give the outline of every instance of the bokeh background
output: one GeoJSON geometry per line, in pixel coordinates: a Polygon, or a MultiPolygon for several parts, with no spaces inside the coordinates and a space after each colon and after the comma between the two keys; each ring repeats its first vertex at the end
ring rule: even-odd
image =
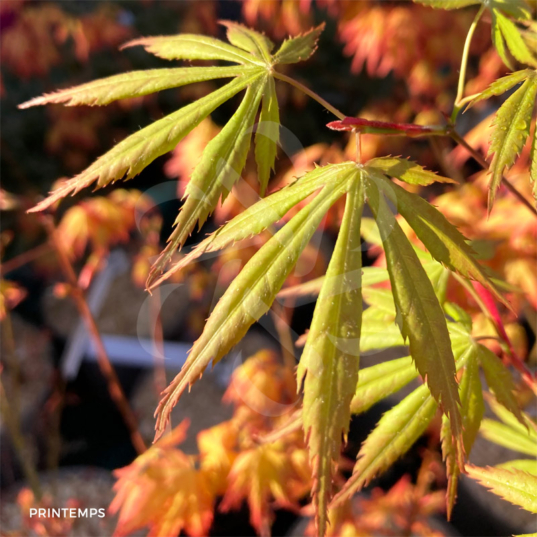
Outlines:
{"type": "MultiPolygon", "coordinates": [[[[436,11],[407,2],[326,0],[164,1],[0,1],[0,125],[2,196],[2,373],[11,410],[19,422],[27,455],[46,485],[66,502],[71,499],[107,507],[112,497],[112,471],[132,462],[136,454],[122,419],[110,397],[53,250],[48,242],[43,216],[25,213],[61,179],[74,176],[125,136],[209,92],[219,82],[208,82],[114,103],[104,108],[51,106],[19,110],[17,105],[37,95],[126,71],[170,66],[137,47],[121,50],[119,45],[139,36],[197,33],[226,38],[220,19],[239,21],[266,32],[276,43],[326,21],[317,52],[308,62],[287,67],[292,75],[348,115],[372,119],[429,124],[443,123],[454,99],[463,42],[474,14],[470,9],[453,12],[436,11]]],[[[158,391],[180,365],[181,357],[200,333],[213,304],[259,244],[232,250],[175,278],[154,307],[143,287],[151,261],[163,246],[179,208],[183,185],[204,147],[235,110],[237,97],[221,107],[170,154],[157,159],[134,180],[93,193],[83,192],[61,203],[52,217],[76,271],[79,286],[87,292],[99,327],[109,346],[118,375],[136,416],[145,442],[151,442],[158,391]],[[166,367],[155,368],[147,358],[156,353],[155,337],[165,345],[166,367]]],[[[522,354],[528,354],[536,339],[531,327],[537,304],[534,228],[511,197],[499,203],[491,220],[486,221],[486,179],[469,155],[446,142],[363,136],[364,158],[391,154],[407,156],[429,168],[459,180],[472,176],[472,181],[451,194],[442,185],[426,192],[455,224],[478,241],[483,259],[509,282],[524,288],[517,319],[508,319],[508,332],[522,354]]],[[[324,126],[333,119],[326,110],[291,86],[277,84],[281,119],[286,132],[270,190],[279,188],[313,166],[353,157],[354,147],[345,133],[332,132],[324,126]]],[[[233,367],[242,360],[231,357],[193,389],[175,412],[175,423],[190,417],[192,429],[182,448],[188,453],[196,453],[195,433],[231,417],[232,408],[221,403],[233,367]]],[[[454,515],[454,530],[464,535],[502,535],[526,522],[476,488],[463,490],[454,515]]],[[[20,501],[16,499],[24,475],[17,450],[3,423],[1,431],[2,520],[9,530],[20,529],[20,501]]],[[[490,24],[485,19],[472,42],[466,95],[478,92],[507,71],[490,44],[490,24]]],[[[342,207],[335,206],[314,245],[304,253],[289,285],[323,275],[336,236],[342,207]]],[[[498,103],[484,103],[461,118],[460,132],[482,150],[488,146],[488,125],[498,103]]],[[[255,166],[250,161],[243,178],[250,189],[230,195],[200,232],[205,235],[236,214],[255,184],[255,166]]],[[[271,318],[262,326],[254,327],[239,349],[242,359],[263,349],[279,354],[278,328],[271,318]]],[[[211,532],[215,535],[253,535],[246,506],[237,514],[218,514],[211,532]]],[[[417,474],[427,438],[379,482],[387,489],[406,473],[417,474]]],[[[384,409],[376,407],[353,425],[348,450],[351,458],[384,409]]],[[[303,335],[311,320],[312,304],[299,305],[288,318],[294,334],[303,335]]],[[[298,515],[280,509],[272,532],[289,535],[298,515]]],[[[102,526],[68,530],[98,535],[102,526]]],[[[482,449],[484,464],[500,455],[482,449]]],[[[373,248],[366,256],[366,263],[373,264],[379,252],[373,248]]],[[[513,180],[523,192],[528,183],[514,174],[513,180]]],[[[528,158],[527,147],[518,165],[521,175],[528,158]]],[[[200,239],[192,236],[187,247],[200,239]]]]}

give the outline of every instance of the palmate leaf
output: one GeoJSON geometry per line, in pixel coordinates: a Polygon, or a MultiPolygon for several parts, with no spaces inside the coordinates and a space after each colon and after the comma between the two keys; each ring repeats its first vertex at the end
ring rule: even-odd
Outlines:
{"type": "Polygon", "coordinates": [[[267,63],[271,63],[271,52],[274,46],[271,40],[264,35],[250,29],[240,24],[230,21],[220,21],[227,29],[227,38],[232,44],[250,53],[259,59],[267,63]]]}
{"type": "Polygon", "coordinates": [[[484,420],[480,432],[484,437],[493,442],[518,452],[537,458],[537,433],[535,423],[524,413],[520,412],[521,421],[509,410],[494,400],[492,397],[488,396],[487,399],[489,405],[501,422],[489,419],[484,420]]]}
{"type": "Polygon", "coordinates": [[[515,86],[528,78],[532,75],[532,71],[529,69],[524,69],[507,75],[496,80],[486,89],[469,102],[467,106],[467,110],[479,102],[492,97],[501,95],[515,86]]]}
{"type": "MultiPolygon", "coordinates": [[[[525,69],[502,78],[492,84],[468,104],[469,108],[480,101],[503,93],[523,81],[521,86],[503,103],[496,115],[493,125],[494,129],[492,134],[489,155],[494,154],[490,168],[491,178],[489,186],[489,212],[492,207],[496,192],[500,185],[504,171],[513,165],[517,156],[522,149],[530,132],[530,124],[537,94],[537,71],[530,69],[525,69]]],[[[535,157],[535,132],[532,144],[532,163],[530,167],[530,178],[532,181],[537,174],[537,165],[533,164],[535,157]]],[[[534,186],[534,195],[537,191],[534,186]]]]}
{"type": "Polygon", "coordinates": [[[37,211],[45,209],[64,197],[95,183],[99,188],[120,179],[130,179],[139,173],[157,157],[169,151],[186,135],[219,106],[242,90],[246,89],[243,101],[229,122],[208,145],[186,188],[186,199],[167,247],[152,270],[149,283],[164,266],[176,249],[182,245],[197,223],[202,224],[220,201],[224,199],[240,176],[246,161],[258,109],[262,100],[260,123],[256,137],[256,160],[258,165],[261,194],[264,194],[274,162],[279,135],[279,112],[273,77],[274,67],[281,61],[291,63],[310,56],[314,51],[323,25],[302,36],[287,41],[282,54],[277,58],[271,55],[274,45],[266,36],[236,23],[223,21],[230,44],[210,37],[189,34],[136,39],[126,44],[123,48],[141,45],[149,52],[166,59],[207,60],[222,60],[239,64],[231,67],[192,67],[132,72],[115,76],[33,99],[23,104],[21,108],[50,103],[63,103],[69,106],[84,104],[103,105],[118,99],[144,95],[165,89],[213,79],[235,77],[232,82],[195,102],[156,122],[124,140],[76,177],[65,183],[32,210],[37,211]]]}
{"type": "Polygon", "coordinates": [[[367,166],[378,170],[382,173],[414,185],[426,186],[435,182],[448,183],[458,183],[450,178],[437,175],[433,172],[427,170],[416,163],[406,159],[393,157],[382,157],[380,158],[375,158],[367,162],[367,166]]]}
{"type": "MultiPolygon", "coordinates": [[[[463,423],[463,442],[466,455],[469,456],[481,424],[484,413],[484,406],[481,383],[479,376],[479,365],[477,353],[477,344],[472,343],[466,352],[466,366],[463,372],[459,390],[461,401],[461,412],[463,423]]],[[[447,516],[449,521],[455,503],[460,469],[457,462],[457,454],[453,444],[449,419],[444,414],[441,432],[443,459],[445,460],[448,483],[446,496],[447,510],[447,516]]]]}
{"type": "Polygon", "coordinates": [[[498,357],[483,345],[478,346],[478,357],[488,385],[499,403],[511,412],[523,426],[527,426],[525,422],[514,394],[516,389],[514,382],[510,373],[498,357]]]}
{"type": "Polygon", "coordinates": [[[414,0],[414,2],[436,8],[444,9],[448,10],[457,9],[469,6],[481,4],[481,0],[414,0]]]}
{"type": "Polygon", "coordinates": [[[33,212],[40,211],[49,207],[59,200],[70,194],[77,192],[96,182],[98,187],[104,187],[110,183],[123,178],[130,179],[139,173],[150,163],[158,157],[174,148],[181,139],[185,136],[216,108],[257,79],[260,75],[255,72],[234,79],[226,85],[205,97],[157,121],[125,139],[104,155],[83,172],[65,183],[58,189],[52,192],[50,196],[29,211],[33,212]]]}
{"type": "Polygon", "coordinates": [[[359,414],[366,411],[375,404],[398,391],[413,380],[419,376],[411,357],[406,355],[406,357],[395,359],[366,368],[360,371],[359,380],[354,397],[351,402],[351,413],[355,414],[359,414]]]}
{"type": "Polygon", "coordinates": [[[174,224],[175,228],[168,240],[167,246],[153,267],[152,274],[156,274],[163,269],[179,246],[184,243],[198,222],[201,227],[218,202],[220,198],[224,199],[231,190],[233,185],[239,178],[246,161],[253,129],[256,114],[263,94],[266,79],[259,78],[247,89],[246,94],[240,106],[233,116],[218,135],[208,144],[186,187],[185,194],[186,199],[174,224]]]}
{"type": "Polygon", "coordinates": [[[187,360],[181,371],[167,388],[157,410],[157,438],[162,433],[169,418],[171,410],[186,387],[196,381],[210,363],[216,363],[244,336],[251,325],[268,311],[276,295],[325,214],[333,203],[345,193],[349,183],[344,182],[332,187],[325,187],[312,202],[301,210],[252,257],[224,294],[211,314],[199,339],[195,342],[187,360]]]}
{"type": "Polygon", "coordinates": [[[458,449],[461,441],[462,427],[460,412],[460,403],[455,375],[455,364],[445,318],[430,282],[412,247],[388,206],[383,193],[370,176],[366,182],[366,195],[377,222],[382,239],[396,307],[400,319],[402,335],[409,340],[410,352],[422,377],[426,379],[431,392],[436,400],[442,404],[445,413],[449,416],[453,434],[458,449]]]}
{"type": "Polygon", "coordinates": [[[537,436],[528,434],[527,430],[521,431],[507,425],[491,419],[485,419],[482,424],[480,432],[486,439],[494,443],[515,451],[519,452],[537,459],[537,436]]]}
{"type": "Polygon", "coordinates": [[[533,184],[533,189],[532,187],[533,195],[537,205],[537,125],[536,125],[533,136],[531,152],[530,176],[530,180],[533,184]]]}
{"type": "Polygon", "coordinates": [[[273,78],[269,77],[265,86],[261,111],[255,137],[255,155],[258,172],[258,180],[260,184],[260,195],[264,196],[269,180],[272,169],[273,171],[277,150],[277,146],[279,139],[279,113],[277,97],[273,78]]]}
{"type": "Polygon", "coordinates": [[[517,505],[530,512],[537,513],[537,477],[517,469],[509,470],[489,467],[485,468],[481,468],[471,465],[467,465],[466,469],[469,476],[477,481],[497,495],[515,505],[517,505]]]}
{"type": "Polygon", "coordinates": [[[318,39],[325,27],[325,23],[322,24],[306,33],[302,35],[291,38],[284,41],[279,49],[274,56],[274,58],[278,63],[285,64],[297,63],[306,60],[315,52],[318,39]]]}
{"type": "Polygon", "coordinates": [[[360,171],[356,170],[352,186],[347,194],[345,211],[336,244],[316,306],[306,344],[297,370],[297,385],[304,381],[303,422],[313,476],[313,486],[312,493],[315,506],[318,536],[324,536],[326,530],[328,503],[332,494],[332,481],[340,454],[342,435],[346,440],[350,419],[350,404],[355,392],[358,378],[362,300],[361,293],[361,248],[360,223],[364,199],[363,184],[360,171]]]}
{"type": "Polygon", "coordinates": [[[510,69],[515,69],[505,50],[504,42],[512,56],[520,62],[529,65],[537,66],[537,61],[528,48],[518,28],[510,19],[503,15],[499,9],[492,8],[492,32],[494,44],[502,60],[510,69]]]}
{"type": "Polygon", "coordinates": [[[187,34],[167,36],[147,37],[135,39],[127,43],[121,47],[123,49],[135,46],[143,46],[146,51],[158,57],[169,60],[222,60],[245,65],[264,65],[263,61],[249,54],[242,49],[224,42],[218,39],[206,36],[187,34]]]}
{"type": "Polygon", "coordinates": [[[507,307],[511,307],[488,277],[485,268],[480,265],[475,258],[473,250],[466,242],[465,238],[439,211],[418,195],[409,192],[394,183],[387,184],[386,179],[378,178],[379,184],[389,191],[393,192],[396,198],[397,208],[401,214],[409,224],[432,256],[439,262],[451,270],[460,274],[468,279],[477,281],[492,292],[496,299],[503,302],[507,307]]]}
{"type": "Polygon", "coordinates": [[[436,412],[438,405],[425,384],[413,391],[413,392],[397,405],[383,415],[377,426],[370,434],[362,446],[352,475],[343,488],[334,498],[332,507],[340,504],[348,499],[357,491],[370,482],[373,478],[387,469],[400,457],[404,454],[425,431],[436,412]]]}
{"type": "Polygon", "coordinates": [[[511,470],[515,469],[537,476],[537,459],[517,459],[502,463],[496,466],[496,468],[511,470]]]}
{"type": "Polygon", "coordinates": [[[146,70],[130,72],[101,79],[74,87],[37,97],[20,105],[19,108],[24,109],[34,106],[55,103],[62,103],[68,106],[88,105],[92,106],[108,104],[116,100],[141,96],[164,90],[198,82],[222,78],[236,77],[249,72],[257,73],[260,68],[256,67],[228,66],[230,67],[196,67],[146,70]]]}
{"type": "Polygon", "coordinates": [[[217,251],[235,243],[258,234],[277,222],[293,207],[312,194],[326,185],[344,181],[350,173],[355,173],[356,167],[354,163],[344,163],[315,169],[291,184],[265,198],[262,199],[235,217],[229,222],[198,244],[194,249],[171,268],[160,278],[150,285],[151,289],[204,254],[217,251]]]}

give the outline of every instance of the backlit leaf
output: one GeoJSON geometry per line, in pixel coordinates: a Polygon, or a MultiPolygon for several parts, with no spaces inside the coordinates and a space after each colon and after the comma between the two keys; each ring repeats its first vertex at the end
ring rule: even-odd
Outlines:
{"type": "MultiPolygon", "coordinates": [[[[461,411],[463,426],[463,442],[466,455],[469,456],[480,426],[484,413],[484,406],[481,383],[479,376],[479,363],[477,357],[477,345],[473,344],[468,349],[466,356],[466,364],[460,384],[461,411]]],[[[441,434],[442,440],[442,450],[448,478],[448,484],[446,496],[447,504],[447,515],[449,521],[455,501],[460,471],[457,461],[450,429],[449,419],[444,414],[441,434]]]]}
{"type": "Polygon", "coordinates": [[[489,419],[484,419],[479,432],[488,440],[494,443],[515,451],[519,452],[537,459],[537,435],[533,434],[529,434],[527,430],[521,431],[515,429],[503,423],[489,419]]]}
{"type": "Polygon", "coordinates": [[[389,411],[384,414],[376,427],[370,434],[363,444],[358,456],[351,478],[347,481],[344,487],[334,498],[332,506],[338,505],[349,498],[357,491],[370,482],[373,478],[387,469],[410,448],[419,437],[424,433],[435,414],[438,406],[426,385],[422,385],[389,411]]]}
{"type": "Polygon", "coordinates": [[[468,103],[467,109],[473,106],[478,102],[492,97],[501,95],[509,90],[516,85],[525,80],[530,76],[531,72],[528,68],[524,70],[516,71],[494,81],[489,87],[468,103]]]}
{"type": "Polygon", "coordinates": [[[392,177],[397,178],[410,184],[425,186],[429,185],[435,182],[446,183],[456,183],[456,181],[446,177],[440,176],[433,172],[427,170],[416,163],[406,159],[393,157],[382,157],[373,159],[367,162],[367,166],[377,169],[383,173],[392,177]]]}
{"type": "Polygon", "coordinates": [[[497,356],[486,347],[479,345],[478,350],[478,355],[488,386],[494,394],[499,403],[509,410],[520,422],[524,426],[526,425],[518,404],[514,394],[516,388],[514,382],[510,373],[497,356]]]}
{"type": "Polygon", "coordinates": [[[353,180],[353,185],[347,194],[345,211],[334,251],[328,267],[326,277],[317,302],[306,344],[297,370],[297,384],[301,384],[304,379],[303,421],[313,479],[313,499],[316,511],[317,534],[324,536],[326,528],[328,503],[332,495],[332,482],[340,455],[342,437],[346,439],[350,420],[350,404],[357,386],[360,352],[360,336],[362,301],[361,292],[361,247],[360,224],[364,198],[361,174],[357,171],[353,180]]]}
{"type": "Polygon", "coordinates": [[[140,45],[144,47],[146,51],[164,59],[173,60],[183,59],[190,60],[221,60],[244,64],[253,64],[262,65],[262,62],[257,58],[239,48],[212,37],[190,34],[138,38],[131,41],[122,46],[122,49],[140,45]]]}
{"type": "Polygon", "coordinates": [[[185,136],[215,109],[249,84],[256,80],[260,75],[256,74],[238,77],[221,88],[191,104],[157,121],[134,134],[128,137],[98,159],[82,173],[65,183],[58,189],[52,192],[50,196],[29,211],[35,212],[45,209],[60,199],[70,194],[75,193],[95,182],[99,188],[119,179],[129,179],[140,173],[151,161],[174,148],[181,139],[185,136]]]}
{"type": "Polygon", "coordinates": [[[500,404],[488,394],[486,396],[487,402],[494,413],[503,423],[522,434],[537,439],[537,431],[535,430],[535,426],[527,414],[521,411],[521,413],[523,420],[522,424],[515,415],[504,406],[500,404]]]}
{"type": "Polygon", "coordinates": [[[273,76],[269,77],[266,84],[264,92],[261,111],[255,137],[255,155],[258,172],[258,180],[260,184],[260,195],[264,196],[269,181],[271,170],[273,170],[276,156],[280,125],[278,103],[273,76]]]}
{"type": "Polygon", "coordinates": [[[496,468],[511,470],[515,469],[537,476],[537,460],[533,459],[517,459],[501,463],[503,464],[496,465],[496,468]]]}
{"type": "Polygon", "coordinates": [[[402,358],[390,360],[361,370],[358,383],[355,394],[351,402],[351,413],[356,414],[364,412],[375,404],[396,392],[419,376],[411,357],[407,356],[402,358]]]}
{"type": "Polygon", "coordinates": [[[489,150],[489,155],[494,154],[490,169],[492,175],[489,186],[489,212],[493,204],[496,192],[501,182],[503,174],[506,168],[510,168],[523,147],[529,134],[531,117],[537,93],[537,76],[533,75],[528,78],[505,102],[498,111],[494,123],[494,127],[489,150]]]}
{"type": "Polygon", "coordinates": [[[477,281],[492,292],[497,299],[510,306],[487,276],[485,268],[481,266],[475,258],[473,250],[466,242],[465,238],[439,211],[418,195],[409,192],[395,184],[390,183],[389,187],[395,194],[397,201],[397,209],[413,229],[433,257],[451,270],[459,273],[466,278],[477,281]]]}
{"type": "Polygon", "coordinates": [[[364,314],[370,311],[369,309],[364,312],[363,320],[360,343],[360,349],[362,353],[373,350],[404,346],[405,342],[397,325],[392,321],[388,322],[381,320],[373,320],[364,314]]]}
{"type": "Polygon", "coordinates": [[[274,46],[271,40],[262,34],[235,22],[227,21],[221,21],[219,22],[227,28],[227,38],[232,44],[252,54],[259,59],[269,63],[271,62],[271,52],[274,46]]]}
{"type": "Polygon", "coordinates": [[[457,383],[455,379],[455,364],[445,317],[428,278],[412,247],[388,206],[383,193],[372,180],[368,180],[366,193],[369,204],[375,216],[383,242],[396,308],[401,320],[401,330],[403,337],[408,338],[410,351],[420,373],[427,383],[435,399],[443,405],[443,411],[449,415],[454,437],[459,442],[462,432],[457,383]]]}
{"type": "Polygon", "coordinates": [[[335,188],[325,187],[312,202],[301,210],[252,257],[221,298],[209,318],[199,339],[195,342],[187,360],[181,371],[167,388],[157,410],[157,438],[162,433],[168,420],[171,410],[187,386],[195,382],[211,362],[216,363],[245,335],[251,325],[268,311],[276,295],[324,216],[332,204],[344,193],[348,185],[342,184],[335,188]]]}
{"type": "Polygon", "coordinates": [[[319,37],[325,26],[325,22],[318,26],[319,27],[314,28],[302,35],[285,40],[274,56],[275,63],[285,64],[289,64],[307,60],[315,51],[319,37]]]}
{"type": "Polygon", "coordinates": [[[527,0],[490,0],[489,6],[493,9],[499,9],[514,17],[515,19],[524,20],[530,20],[532,15],[531,9],[528,4],[527,0]]]}
{"type": "Polygon", "coordinates": [[[530,180],[533,184],[532,192],[537,205],[537,125],[534,130],[531,152],[530,176],[530,180]]]}
{"type": "Polygon", "coordinates": [[[292,460],[285,448],[281,443],[259,445],[243,451],[238,455],[228,477],[228,487],[220,506],[223,511],[240,508],[243,500],[247,500],[250,513],[250,521],[259,535],[270,535],[270,528],[272,505],[273,501],[278,506],[296,509],[297,494],[303,487],[292,460]]]}
{"type": "Polygon", "coordinates": [[[86,105],[105,105],[119,99],[130,98],[149,94],[163,90],[203,81],[221,78],[235,77],[257,68],[233,67],[193,67],[170,69],[158,69],[130,72],[101,79],[78,86],[37,97],[18,106],[22,109],[52,103],[63,103],[67,106],[86,105]]]}
{"type": "Polygon", "coordinates": [[[263,92],[264,80],[260,77],[247,89],[246,94],[241,104],[235,113],[218,135],[213,138],[206,147],[198,164],[193,172],[185,192],[186,199],[174,224],[175,228],[169,238],[168,243],[155,265],[154,271],[162,270],[178,247],[182,246],[198,222],[200,227],[204,222],[217,204],[220,198],[224,199],[240,177],[245,164],[249,148],[255,119],[263,92]]]}
{"type": "Polygon", "coordinates": [[[495,494],[515,505],[517,505],[530,512],[537,513],[537,477],[522,471],[514,469],[510,471],[505,469],[486,467],[488,468],[480,468],[469,464],[466,469],[470,477],[478,481],[484,486],[489,489],[495,494]]]}
{"type": "Polygon", "coordinates": [[[509,19],[496,10],[494,10],[496,23],[499,27],[508,49],[514,58],[520,62],[529,65],[536,65],[537,61],[532,55],[515,24],[509,19]]]}
{"type": "Polygon", "coordinates": [[[514,70],[514,66],[506,50],[503,34],[502,35],[500,24],[498,21],[498,16],[499,12],[496,10],[492,10],[492,22],[491,33],[492,41],[497,52],[503,62],[510,70],[514,70]]]}
{"type": "Polygon", "coordinates": [[[148,280],[148,287],[154,287],[205,253],[217,251],[244,239],[257,235],[282,218],[295,205],[324,186],[334,182],[344,182],[348,175],[355,172],[356,167],[354,163],[344,163],[315,169],[291,184],[252,205],[205,239],[154,283],[151,283],[152,279],[148,280]]]}
{"type": "Polygon", "coordinates": [[[482,3],[481,0],[414,0],[415,3],[419,3],[425,5],[435,8],[446,9],[446,10],[457,9],[473,5],[478,5],[482,3]]]}
{"type": "MultiPolygon", "coordinates": [[[[278,294],[278,298],[282,299],[291,298],[298,298],[312,296],[317,296],[323,284],[325,276],[323,276],[294,286],[285,288],[278,294]]],[[[389,280],[389,276],[386,269],[378,267],[362,267],[362,288],[389,280]]]]}

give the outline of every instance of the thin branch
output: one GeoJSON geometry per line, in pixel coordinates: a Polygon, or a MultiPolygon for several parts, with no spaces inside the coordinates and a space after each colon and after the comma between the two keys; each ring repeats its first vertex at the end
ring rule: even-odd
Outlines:
{"type": "Polygon", "coordinates": [[[146,451],[146,447],[138,428],[137,421],[120,384],[115,371],[110,361],[93,315],[88,305],[83,292],[79,286],[75,272],[62,243],[57,234],[52,217],[44,216],[44,224],[57,255],[62,270],[72,289],[71,295],[95,345],[98,365],[107,382],[109,392],[112,399],[116,405],[129,431],[134,448],[140,454],[146,451]]]}
{"type": "MultiPolygon", "coordinates": [[[[472,156],[485,170],[489,170],[489,164],[483,156],[471,146],[453,129],[449,131],[449,133],[453,140],[465,148],[472,156]]],[[[530,201],[526,199],[506,177],[502,175],[502,179],[505,185],[518,200],[522,203],[537,217],[537,210],[530,201]]]]}
{"type": "Polygon", "coordinates": [[[290,84],[297,88],[315,100],[325,108],[341,120],[344,120],[346,116],[341,112],[316,93],[308,88],[304,85],[297,81],[281,73],[274,71],[273,74],[274,77],[290,84]]]}
{"type": "Polygon", "coordinates": [[[19,426],[19,422],[12,409],[5,391],[1,377],[0,378],[0,404],[5,422],[8,429],[16,452],[21,464],[23,472],[32,490],[35,499],[39,502],[42,497],[42,492],[41,487],[36,469],[33,465],[25,446],[25,440],[19,426]]]}
{"type": "Polygon", "coordinates": [[[43,255],[52,251],[52,249],[49,243],[44,243],[4,262],[0,266],[0,274],[4,275],[42,256],[43,255]]]}

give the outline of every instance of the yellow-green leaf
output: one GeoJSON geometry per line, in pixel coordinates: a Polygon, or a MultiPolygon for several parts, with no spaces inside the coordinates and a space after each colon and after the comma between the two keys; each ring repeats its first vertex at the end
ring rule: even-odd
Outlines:
{"type": "Polygon", "coordinates": [[[511,470],[515,469],[537,476],[537,459],[517,459],[502,463],[496,466],[496,468],[511,470]]]}
{"type": "Polygon", "coordinates": [[[271,52],[274,46],[271,40],[264,35],[240,24],[230,21],[221,21],[219,22],[227,28],[227,38],[232,44],[252,54],[259,59],[267,63],[271,63],[271,52]]]}
{"type": "Polygon", "coordinates": [[[144,47],[146,51],[164,59],[173,60],[181,59],[192,60],[221,60],[244,64],[251,64],[264,65],[259,59],[246,52],[240,48],[224,42],[218,39],[206,36],[191,34],[183,34],[179,35],[161,36],[139,38],[131,41],[122,46],[122,49],[140,45],[144,47]]]}
{"type": "Polygon", "coordinates": [[[318,168],[308,173],[293,183],[259,201],[235,217],[200,243],[188,254],[172,267],[159,279],[152,283],[157,276],[156,271],[148,281],[148,287],[154,287],[204,254],[217,251],[244,239],[257,235],[282,218],[295,205],[324,186],[334,182],[344,182],[350,173],[354,173],[356,169],[355,163],[349,162],[341,164],[331,165],[318,168]]]}
{"type": "Polygon", "coordinates": [[[488,440],[494,443],[515,451],[537,458],[537,436],[534,429],[521,431],[509,426],[504,423],[489,419],[484,419],[479,432],[488,440]],[[532,434],[527,431],[534,431],[532,434]]]}
{"type": "Polygon", "coordinates": [[[521,411],[521,414],[523,422],[521,423],[513,413],[488,394],[486,394],[487,402],[494,413],[502,422],[521,434],[537,439],[537,432],[535,429],[535,425],[525,412],[521,411]]]}
{"type": "Polygon", "coordinates": [[[425,378],[434,398],[442,404],[444,412],[448,414],[456,442],[459,443],[462,432],[462,426],[460,414],[460,403],[455,375],[455,363],[445,317],[431,284],[410,243],[387,205],[384,194],[372,180],[368,180],[366,190],[368,202],[375,216],[382,239],[396,307],[400,320],[403,337],[408,338],[410,351],[420,373],[425,378]]]}
{"type": "Polygon", "coordinates": [[[415,185],[427,186],[435,182],[446,183],[456,183],[456,181],[427,170],[421,166],[414,162],[406,159],[393,157],[382,157],[375,158],[367,162],[367,166],[379,171],[387,175],[401,180],[407,183],[415,185]]]}
{"type": "Polygon", "coordinates": [[[526,0],[489,0],[489,5],[491,9],[500,9],[505,12],[512,16],[516,19],[523,20],[530,20],[532,15],[531,9],[528,4],[526,0]]]}
{"type": "Polygon", "coordinates": [[[402,358],[390,360],[361,370],[358,383],[355,394],[351,402],[351,412],[354,414],[359,414],[366,411],[375,404],[398,391],[413,380],[418,377],[418,373],[411,357],[407,356],[402,358]]]}
{"type": "Polygon", "coordinates": [[[268,311],[276,295],[325,214],[333,203],[344,194],[348,184],[344,183],[334,187],[325,187],[312,202],[301,210],[252,257],[221,298],[211,314],[199,339],[195,342],[187,360],[181,371],[167,388],[157,410],[157,437],[161,435],[169,418],[169,414],[186,387],[194,383],[210,363],[216,363],[245,335],[251,325],[268,311]]]}
{"type": "Polygon", "coordinates": [[[514,469],[510,470],[488,467],[483,469],[469,464],[466,468],[468,475],[490,490],[495,494],[515,505],[517,505],[530,512],[537,513],[537,477],[522,471],[514,469]]]}
{"type": "Polygon", "coordinates": [[[405,342],[397,325],[392,321],[379,320],[378,318],[371,318],[370,314],[372,307],[364,312],[360,344],[360,349],[362,353],[373,350],[405,346],[405,342]]]}
{"type": "Polygon", "coordinates": [[[97,188],[103,187],[112,182],[123,178],[127,180],[138,174],[153,160],[174,148],[181,139],[185,136],[215,109],[258,78],[260,74],[256,73],[245,76],[238,77],[221,88],[191,104],[155,122],[134,134],[128,137],[98,159],[82,173],[65,183],[48,197],[29,211],[33,212],[45,209],[70,194],[75,193],[97,181],[97,188]]]}
{"type": "Polygon", "coordinates": [[[241,104],[230,120],[206,147],[198,164],[194,170],[185,190],[185,201],[174,223],[175,228],[170,236],[166,247],[152,269],[155,274],[163,269],[177,249],[183,245],[197,223],[201,226],[214,209],[221,197],[223,201],[240,177],[248,154],[255,119],[261,99],[265,81],[263,77],[259,77],[248,88],[241,104]]]}
{"type": "MultiPolygon", "coordinates": [[[[463,427],[463,442],[466,456],[469,456],[475,440],[477,436],[484,413],[484,406],[481,383],[479,376],[479,364],[477,356],[477,346],[474,344],[469,347],[465,357],[466,365],[462,377],[459,390],[461,401],[461,411],[463,427]]],[[[445,461],[448,480],[446,499],[448,521],[450,518],[457,494],[457,489],[460,471],[451,433],[451,429],[448,418],[444,415],[441,433],[443,457],[445,461]]]]}
{"type": "Polygon", "coordinates": [[[466,242],[465,238],[439,211],[418,195],[409,192],[395,184],[390,183],[389,187],[395,194],[397,201],[397,208],[433,257],[451,270],[457,272],[466,278],[477,281],[492,292],[495,297],[509,307],[508,303],[488,277],[486,271],[475,258],[473,250],[466,242]]]}
{"type": "Polygon", "coordinates": [[[260,184],[260,195],[264,196],[270,177],[271,170],[273,170],[276,156],[280,125],[278,102],[275,87],[274,80],[271,75],[267,80],[264,92],[261,111],[255,137],[255,155],[258,173],[258,180],[260,184]]]}
{"type": "Polygon", "coordinates": [[[537,203],[537,125],[534,131],[532,143],[531,153],[530,176],[530,180],[533,184],[532,192],[536,203],[537,203]]]}
{"type": "Polygon", "coordinates": [[[362,174],[357,170],[346,200],[345,211],[334,251],[327,270],[326,278],[318,298],[306,344],[297,370],[297,382],[299,387],[304,379],[303,420],[313,478],[312,492],[315,509],[318,535],[323,537],[326,531],[328,503],[332,495],[332,483],[339,459],[342,441],[348,433],[350,418],[350,404],[357,386],[360,352],[360,333],[362,308],[361,287],[361,248],[360,223],[364,199],[362,174]]]}
{"type": "Polygon", "coordinates": [[[497,52],[503,62],[510,70],[514,70],[514,66],[506,50],[505,46],[504,37],[501,30],[500,24],[498,20],[498,16],[502,14],[497,10],[491,10],[492,20],[491,33],[492,41],[497,52]]]}
{"type": "Polygon", "coordinates": [[[514,382],[510,373],[498,357],[486,347],[478,345],[478,356],[488,385],[498,401],[514,415],[524,427],[526,424],[514,394],[516,388],[514,382]]]}
{"type": "Polygon", "coordinates": [[[492,175],[489,186],[489,212],[493,205],[495,194],[501,182],[504,171],[512,166],[516,157],[522,149],[529,134],[532,111],[534,107],[537,93],[537,76],[530,76],[505,102],[498,111],[494,123],[494,127],[489,150],[489,155],[494,154],[490,169],[492,175]]]}
{"type": "Polygon", "coordinates": [[[63,103],[67,106],[88,105],[92,106],[108,104],[116,100],[141,96],[168,89],[198,82],[221,78],[236,77],[258,67],[244,67],[232,66],[230,67],[193,67],[169,69],[157,69],[131,72],[109,77],[34,98],[20,105],[19,108],[24,109],[34,106],[52,103],[63,103]]]}
{"type": "Polygon", "coordinates": [[[495,14],[495,21],[499,28],[507,46],[510,52],[515,59],[522,63],[535,66],[537,62],[528,48],[519,31],[516,25],[509,19],[496,10],[494,10],[495,14]]]}
{"type": "Polygon", "coordinates": [[[383,415],[377,426],[370,434],[363,444],[358,456],[352,475],[343,488],[334,498],[332,506],[337,505],[348,499],[357,491],[370,482],[373,478],[387,469],[410,448],[419,437],[424,433],[435,414],[438,406],[426,385],[422,385],[413,392],[397,405],[383,415]]]}
{"type": "Polygon", "coordinates": [[[494,81],[489,87],[468,103],[467,110],[480,101],[488,99],[494,96],[498,96],[511,89],[511,88],[527,79],[531,74],[531,70],[525,69],[507,75],[494,81]]]}
{"type": "Polygon", "coordinates": [[[279,49],[274,56],[273,59],[275,63],[285,64],[289,64],[307,60],[316,50],[318,38],[324,29],[326,23],[322,23],[319,27],[314,28],[302,35],[290,38],[284,41],[279,49]]]}
{"type": "Polygon", "coordinates": [[[482,0],[414,0],[414,2],[426,5],[435,8],[445,9],[448,10],[457,9],[473,5],[478,5],[482,3],[482,0]]]}

